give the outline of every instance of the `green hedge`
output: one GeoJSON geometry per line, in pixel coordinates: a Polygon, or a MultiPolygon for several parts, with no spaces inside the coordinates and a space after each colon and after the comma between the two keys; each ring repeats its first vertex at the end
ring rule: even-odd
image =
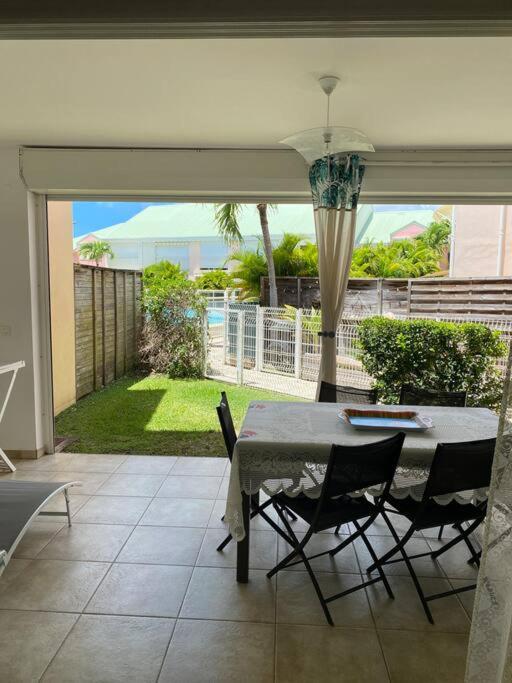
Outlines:
{"type": "Polygon", "coordinates": [[[379,400],[388,403],[398,403],[401,386],[407,383],[419,388],[453,391],[468,391],[468,405],[497,407],[501,399],[503,380],[500,372],[496,367],[495,360],[505,355],[507,350],[498,333],[479,323],[454,323],[429,320],[400,320],[383,317],[371,317],[361,322],[358,329],[359,345],[362,351],[362,361],[365,371],[375,378],[375,385],[379,392],[379,400]]]}

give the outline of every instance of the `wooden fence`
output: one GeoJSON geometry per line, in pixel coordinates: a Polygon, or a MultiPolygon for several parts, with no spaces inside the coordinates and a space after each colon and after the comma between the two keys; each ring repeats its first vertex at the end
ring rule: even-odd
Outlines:
{"type": "Polygon", "coordinates": [[[101,268],[75,264],[74,269],[76,384],[76,393],[77,399],[105,385],[122,376],[133,367],[136,359],[138,340],[141,324],[141,272],[101,268]]]}
{"type": "MultiPolygon", "coordinates": [[[[428,316],[470,316],[485,317],[508,316],[512,314],[512,277],[490,278],[433,278],[403,279],[349,279],[345,306],[345,313],[360,316],[387,313],[428,316]]],[[[279,306],[291,305],[297,308],[319,307],[320,303],[320,293],[318,278],[277,277],[277,282],[279,306]]],[[[261,304],[268,307],[269,299],[268,277],[261,280],[261,304]]]]}

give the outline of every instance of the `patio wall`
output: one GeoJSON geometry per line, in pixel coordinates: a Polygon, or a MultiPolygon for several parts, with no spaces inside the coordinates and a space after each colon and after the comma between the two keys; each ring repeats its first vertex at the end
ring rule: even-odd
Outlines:
{"type": "Polygon", "coordinates": [[[77,399],[102,387],[125,374],[135,366],[137,350],[137,344],[141,326],[141,271],[129,271],[100,268],[75,264],[74,269],[75,313],[76,394],[77,399]]]}

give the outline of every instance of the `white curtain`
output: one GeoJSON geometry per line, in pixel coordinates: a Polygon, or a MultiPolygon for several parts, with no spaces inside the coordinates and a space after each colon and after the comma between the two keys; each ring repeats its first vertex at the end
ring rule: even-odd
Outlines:
{"type": "Polygon", "coordinates": [[[509,357],[497,442],[484,536],[483,553],[477,586],[467,660],[466,683],[509,683],[512,679],[512,389],[511,376],[512,348],[509,357]]]}
{"type": "Polygon", "coordinates": [[[321,208],[315,209],[315,224],[319,258],[319,275],[321,299],[321,316],[323,336],[321,338],[321,358],[318,385],[324,380],[331,383],[336,383],[336,331],[338,322],[342,313],[352,257],[356,224],[357,209],[335,208],[321,208]]]}
{"type": "Polygon", "coordinates": [[[322,329],[319,333],[321,340],[321,359],[318,383],[318,390],[322,381],[336,383],[336,330],[343,308],[352,257],[355,236],[357,204],[364,172],[359,156],[351,153],[327,155],[316,160],[311,164],[309,173],[315,216],[316,233],[319,256],[319,271],[322,329]]]}

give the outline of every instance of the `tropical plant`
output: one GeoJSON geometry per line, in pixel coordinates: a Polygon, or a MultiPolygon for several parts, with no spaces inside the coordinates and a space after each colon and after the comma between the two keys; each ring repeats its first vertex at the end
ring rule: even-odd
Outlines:
{"type": "MultiPolygon", "coordinates": [[[[219,232],[224,238],[227,243],[231,245],[235,244],[242,245],[243,239],[239,225],[239,218],[245,205],[229,203],[216,205],[215,216],[215,222],[219,232]]],[[[273,253],[268,222],[268,209],[274,206],[267,203],[258,203],[256,206],[259,216],[262,238],[263,249],[267,265],[267,271],[269,279],[270,301],[270,306],[277,307],[278,303],[276,275],[273,258],[273,253]]]]}
{"type": "MultiPolygon", "coordinates": [[[[318,275],[318,254],[316,245],[310,242],[304,241],[301,236],[290,233],[285,233],[280,242],[273,250],[273,261],[275,265],[275,271],[278,276],[288,276],[305,277],[318,275]]],[[[254,251],[240,250],[230,256],[230,260],[234,261],[238,264],[233,272],[236,284],[242,289],[242,298],[259,298],[261,277],[268,276],[267,261],[263,255],[260,246],[254,251]]]]}
{"type": "Polygon", "coordinates": [[[415,278],[434,273],[438,270],[439,254],[426,244],[415,239],[413,240],[398,240],[388,245],[383,243],[361,245],[354,250],[350,273],[350,277],[363,278],[370,278],[374,277],[381,278],[391,277],[400,278],[415,278]]]}
{"type": "Polygon", "coordinates": [[[234,287],[234,279],[232,275],[226,271],[221,269],[213,269],[215,270],[208,271],[197,277],[194,283],[198,289],[207,290],[223,290],[234,287]]]}
{"type": "Polygon", "coordinates": [[[427,246],[437,252],[441,257],[449,246],[451,231],[452,229],[451,222],[446,218],[432,222],[426,230],[415,238],[415,240],[427,246]]]}
{"type": "Polygon", "coordinates": [[[145,310],[139,350],[139,357],[142,368],[150,372],[163,373],[173,378],[197,378],[203,375],[206,349],[204,343],[204,316],[206,309],[206,301],[188,281],[175,280],[169,287],[152,288],[145,296],[145,310]]]}
{"type": "Polygon", "coordinates": [[[111,259],[114,259],[114,253],[109,243],[105,241],[94,241],[92,242],[88,242],[80,245],[79,249],[80,255],[83,259],[94,261],[98,267],[103,256],[107,256],[111,259]]]}
{"type": "Polygon", "coordinates": [[[468,392],[468,405],[498,407],[503,386],[503,379],[495,361],[506,354],[506,345],[501,341],[499,333],[477,323],[454,323],[430,320],[400,320],[383,317],[369,317],[358,325],[358,342],[362,352],[361,360],[367,373],[373,377],[381,399],[385,403],[398,403],[401,385],[410,384],[418,388],[468,392]]]}
{"type": "Polygon", "coordinates": [[[144,309],[150,306],[154,297],[159,298],[167,296],[170,289],[177,286],[193,288],[192,282],[187,279],[187,272],[183,270],[179,264],[174,264],[168,261],[163,261],[146,267],[143,272],[143,292],[142,301],[144,309]]]}

